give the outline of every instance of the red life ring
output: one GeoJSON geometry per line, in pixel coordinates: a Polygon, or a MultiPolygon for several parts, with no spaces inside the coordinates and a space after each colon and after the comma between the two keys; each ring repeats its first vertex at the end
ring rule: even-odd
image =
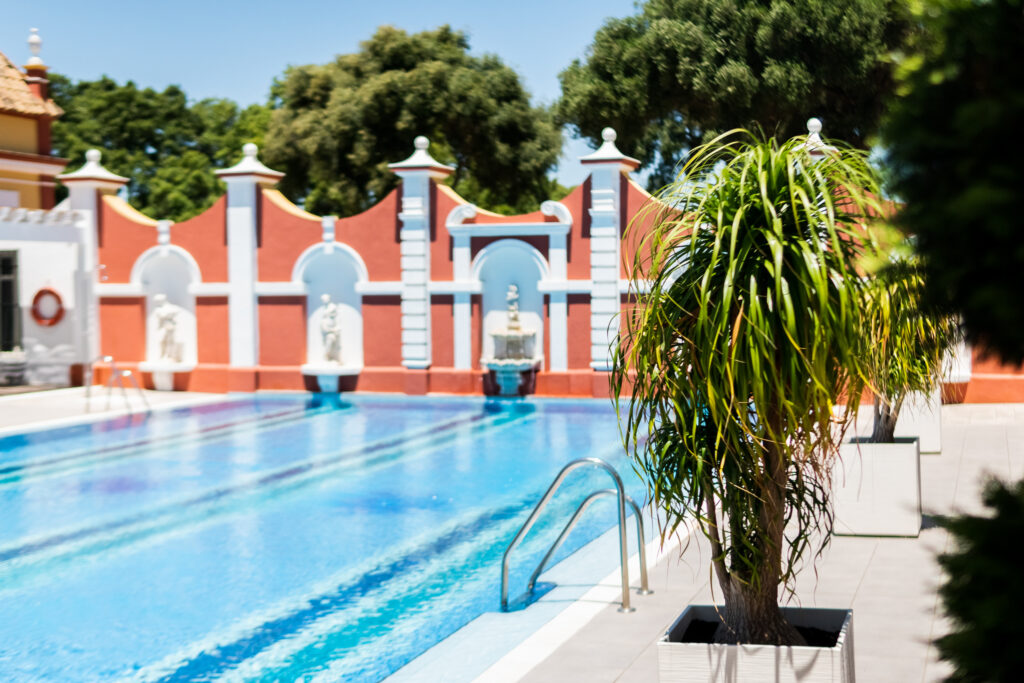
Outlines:
{"type": "Polygon", "coordinates": [[[47,327],[57,325],[62,319],[65,312],[60,295],[54,290],[50,288],[42,288],[35,295],[33,299],[31,313],[34,320],[38,325],[47,327]],[[55,310],[48,316],[41,311],[45,300],[51,297],[55,302],[56,306],[55,310]]]}

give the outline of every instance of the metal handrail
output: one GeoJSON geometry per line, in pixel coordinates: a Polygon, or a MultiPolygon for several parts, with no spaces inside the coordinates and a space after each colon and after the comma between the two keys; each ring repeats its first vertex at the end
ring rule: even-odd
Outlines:
{"type": "Polygon", "coordinates": [[[621,479],[616,470],[606,462],[596,457],[589,457],[575,460],[567,464],[558,474],[504,553],[502,563],[501,598],[501,611],[508,611],[509,571],[510,552],[519,544],[536,521],[542,511],[568,474],[575,469],[590,465],[601,467],[611,476],[615,484],[617,497],[622,595],[622,602],[619,612],[630,612],[635,610],[630,605],[628,571],[628,561],[625,518],[625,493],[621,479]]]}
{"type": "Polygon", "coordinates": [[[98,356],[87,363],[86,368],[86,378],[85,378],[87,411],[89,410],[91,401],[91,388],[93,383],[94,369],[94,365],[98,362],[104,362],[108,363],[113,362],[113,357],[108,355],[98,356]]]}
{"type": "MultiPolygon", "coordinates": [[[[582,502],[530,577],[527,588],[527,594],[532,593],[539,577],[544,570],[547,564],[564,542],[575,526],[585,510],[598,498],[617,495],[617,491],[613,489],[602,489],[593,493],[582,502]]],[[[649,589],[646,557],[644,525],[639,505],[630,497],[626,495],[626,502],[632,510],[636,524],[636,529],[638,541],[641,582],[641,587],[637,592],[642,595],[648,595],[654,592],[649,589]]]]}
{"type": "Polygon", "coordinates": [[[107,355],[96,358],[88,364],[88,382],[86,386],[86,411],[91,409],[91,391],[94,363],[99,362],[109,363],[111,367],[111,375],[105,384],[107,391],[107,398],[105,410],[110,410],[113,391],[115,383],[120,390],[127,410],[132,413],[132,408],[124,382],[124,378],[128,379],[138,394],[147,412],[151,411],[152,409],[142,389],[131,370],[121,370],[112,356],[107,355]]]}

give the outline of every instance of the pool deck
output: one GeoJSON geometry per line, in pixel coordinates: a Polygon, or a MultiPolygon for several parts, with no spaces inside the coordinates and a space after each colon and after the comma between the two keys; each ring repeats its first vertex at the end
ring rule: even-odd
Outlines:
{"type": "MultiPolygon", "coordinates": [[[[981,512],[980,491],[986,474],[1014,480],[1024,476],[1024,404],[952,405],[943,407],[943,452],[936,455],[922,455],[922,499],[926,527],[918,538],[836,537],[817,566],[800,573],[796,593],[803,606],[853,607],[856,677],[873,683],[939,681],[949,674],[949,666],[939,660],[932,641],[947,629],[936,590],[942,576],[934,558],[951,547],[947,532],[934,525],[932,515],[981,512]]],[[[576,630],[572,635],[548,633],[547,638],[557,637],[562,645],[547,648],[536,639],[525,642],[493,666],[477,681],[572,682],[644,682],[657,681],[657,640],[688,603],[711,603],[708,545],[695,533],[681,555],[673,551],[657,562],[650,575],[653,596],[634,596],[635,613],[619,614],[614,603],[605,606],[585,622],[565,625],[576,630]]],[[[613,589],[605,593],[609,602],[616,600],[613,589]]]]}
{"type": "MultiPolygon", "coordinates": [[[[75,387],[25,392],[0,396],[0,436],[7,434],[43,428],[55,427],[144,412],[146,407],[137,390],[127,390],[127,398],[117,390],[109,398],[109,409],[107,390],[100,387],[93,387],[91,396],[87,400],[85,387],[75,387]]],[[[225,395],[193,392],[165,392],[144,390],[145,398],[151,408],[164,408],[224,400],[225,395]]]]}

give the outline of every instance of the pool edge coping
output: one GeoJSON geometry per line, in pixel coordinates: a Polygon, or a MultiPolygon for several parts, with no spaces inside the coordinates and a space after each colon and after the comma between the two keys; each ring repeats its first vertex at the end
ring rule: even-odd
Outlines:
{"type": "MultiPolygon", "coordinates": [[[[619,582],[619,570],[615,569],[604,577],[586,592],[544,624],[473,679],[471,683],[513,683],[520,680],[566,642],[580,632],[588,623],[609,606],[621,602],[621,590],[619,582]]],[[[671,552],[675,550],[689,533],[687,529],[669,537],[668,542],[662,545],[658,534],[645,546],[648,557],[648,573],[671,552]]],[[[629,560],[629,573],[639,572],[639,553],[635,553],[629,560]]]]}

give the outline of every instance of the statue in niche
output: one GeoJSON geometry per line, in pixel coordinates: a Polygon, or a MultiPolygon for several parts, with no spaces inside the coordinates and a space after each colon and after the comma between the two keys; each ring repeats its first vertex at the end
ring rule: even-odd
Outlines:
{"type": "Polygon", "coordinates": [[[341,364],[341,335],[340,312],[336,303],[332,302],[330,295],[325,293],[320,297],[323,304],[323,311],[320,322],[324,359],[328,362],[341,364]]]}
{"type": "Polygon", "coordinates": [[[510,284],[506,295],[507,307],[507,329],[510,331],[519,331],[521,328],[519,318],[519,297],[518,286],[515,284],[510,284]]]}
{"type": "Polygon", "coordinates": [[[178,307],[168,301],[166,295],[161,293],[155,295],[153,300],[155,305],[153,313],[155,319],[159,342],[159,360],[176,363],[180,363],[182,359],[182,353],[181,344],[177,341],[178,307]]]}

